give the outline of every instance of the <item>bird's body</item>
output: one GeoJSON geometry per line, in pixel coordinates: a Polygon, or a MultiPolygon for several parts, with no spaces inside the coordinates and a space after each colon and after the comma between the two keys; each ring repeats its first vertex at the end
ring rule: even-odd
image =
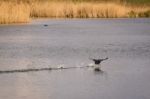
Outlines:
{"type": "Polygon", "coordinates": [[[49,24],[44,24],[45,27],[49,26],[47,25],[49,24]]]}

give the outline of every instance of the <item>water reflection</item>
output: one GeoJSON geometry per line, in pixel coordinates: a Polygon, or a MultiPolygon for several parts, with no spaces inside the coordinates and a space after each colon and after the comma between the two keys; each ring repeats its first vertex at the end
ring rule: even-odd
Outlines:
{"type": "Polygon", "coordinates": [[[108,79],[108,75],[107,71],[99,70],[101,71],[95,71],[94,69],[94,75],[96,76],[105,77],[103,78],[108,79]]]}
{"type": "Polygon", "coordinates": [[[102,76],[105,72],[106,74],[106,72],[102,70],[96,71],[94,70],[95,75],[96,74],[101,74],[102,76]]]}

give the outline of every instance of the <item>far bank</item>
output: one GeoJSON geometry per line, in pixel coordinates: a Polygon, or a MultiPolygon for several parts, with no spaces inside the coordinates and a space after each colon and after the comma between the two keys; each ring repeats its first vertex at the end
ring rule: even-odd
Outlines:
{"type": "Polygon", "coordinates": [[[41,1],[29,2],[31,3],[25,2],[15,2],[5,1],[1,1],[0,8],[0,24],[19,23],[26,23],[31,21],[31,18],[138,18],[145,17],[149,18],[150,16],[150,7],[146,5],[140,5],[140,6],[125,4],[127,3],[103,2],[68,2],[70,1],[65,2],[59,1],[47,1],[43,2],[41,1]]]}

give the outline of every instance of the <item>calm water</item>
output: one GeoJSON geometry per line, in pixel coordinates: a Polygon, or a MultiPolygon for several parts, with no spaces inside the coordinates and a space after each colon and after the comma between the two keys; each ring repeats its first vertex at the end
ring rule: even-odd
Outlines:
{"type": "Polygon", "coordinates": [[[66,67],[79,66],[85,66],[93,63],[88,58],[102,58],[109,57],[109,59],[101,64],[102,66],[103,73],[94,72],[92,68],[86,68],[80,69],[80,68],[64,70],[50,71],[29,72],[25,73],[18,73],[0,74],[0,98],[3,99],[150,99],[150,56],[150,19],[71,19],[48,19],[44,20],[40,20],[35,20],[31,23],[27,24],[15,25],[0,25],[0,70],[8,70],[21,69],[36,68],[55,67],[62,66],[66,67]],[[49,24],[45,28],[44,24],[49,24]]]}

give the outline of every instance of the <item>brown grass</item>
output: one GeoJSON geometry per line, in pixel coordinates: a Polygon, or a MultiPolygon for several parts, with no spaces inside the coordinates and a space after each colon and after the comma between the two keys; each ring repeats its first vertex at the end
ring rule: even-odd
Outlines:
{"type": "Polygon", "coordinates": [[[29,22],[30,12],[29,6],[26,4],[21,3],[19,4],[7,2],[1,2],[0,5],[0,22],[1,24],[14,23],[18,23],[18,22],[20,23],[25,22],[29,22]]]}
{"type": "Polygon", "coordinates": [[[70,3],[60,2],[54,2],[48,3],[50,2],[46,2],[40,3],[42,2],[37,2],[31,5],[31,17],[52,17],[59,18],[57,17],[66,18],[112,18],[123,17],[127,17],[128,9],[128,8],[123,5],[120,5],[112,3],[94,3],[85,3],[87,2],[81,3],[76,3],[68,2],[70,3]]]}
{"type": "Polygon", "coordinates": [[[11,2],[0,2],[0,23],[12,23],[25,22],[29,22],[30,17],[33,18],[33,17],[37,18],[42,17],[47,18],[45,17],[52,18],[121,18],[126,17],[124,18],[131,17],[145,17],[145,15],[149,17],[150,13],[150,7],[146,6],[139,6],[141,7],[133,6],[135,7],[128,6],[124,4],[112,3],[103,3],[85,2],[68,2],[70,1],[64,2],[55,2],[49,1],[43,2],[38,1],[30,3],[16,2],[17,3],[11,2]]]}
{"type": "Polygon", "coordinates": [[[134,12],[136,17],[140,17],[138,13],[149,12],[150,8],[150,7],[146,6],[139,6],[141,7],[133,6],[135,7],[124,5],[125,4],[108,3],[94,3],[84,2],[80,3],[66,2],[36,2],[32,4],[31,5],[31,17],[42,17],[59,18],[123,18],[132,17],[131,13],[134,12]]]}

